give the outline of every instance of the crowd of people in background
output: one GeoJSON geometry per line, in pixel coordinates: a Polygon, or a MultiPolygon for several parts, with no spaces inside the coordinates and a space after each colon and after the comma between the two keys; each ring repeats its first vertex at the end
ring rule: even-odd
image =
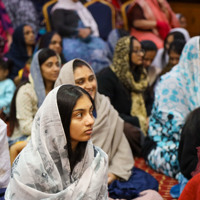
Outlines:
{"type": "Polygon", "coordinates": [[[119,13],[121,5],[127,1],[111,0],[116,12],[116,28],[111,31],[106,40],[100,37],[97,23],[90,12],[83,4],[87,1],[71,0],[58,0],[50,11],[52,31],[46,31],[42,8],[50,0],[0,0],[0,154],[0,200],[39,199],[87,199],[98,200],[110,199],[163,200],[158,190],[160,184],[153,176],[135,166],[135,157],[142,157],[153,170],[178,180],[179,184],[172,187],[172,196],[183,200],[198,199],[193,190],[199,190],[200,154],[199,123],[200,107],[200,36],[195,36],[191,38],[187,30],[187,20],[182,14],[174,12],[166,0],[134,0],[130,5],[127,11],[129,30],[125,30],[119,13]]]}

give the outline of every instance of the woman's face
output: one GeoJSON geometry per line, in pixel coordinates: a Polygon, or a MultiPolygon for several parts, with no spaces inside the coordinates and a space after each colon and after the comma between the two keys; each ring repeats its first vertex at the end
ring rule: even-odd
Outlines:
{"type": "Polygon", "coordinates": [[[87,66],[83,65],[84,66],[77,67],[74,72],[74,76],[75,84],[76,85],[84,89],[89,93],[93,100],[95,97],[95,96],[97,88],[97,83],[95,77],[95,75],[93,73],[87,66]]]}
{"type": "Polygon", "coordinates": [[[49,48],[53,50],[60,55],[62,51],[62,40],[60,36],[61,35],[56,34],[55,33],[51,39],[51,41],[49,45],[49,48]]]}
{"type": "Polygon", "coordinates": [[[60,68],[60,66],[57,56],[51,56],[53,57],[49,57],[41,66],[41,73],[44,81],[55,82],[59,74],[60,68]]]}
{"type": "Polygon", "coordinates": [[[31,26],[26,25],[26,27],[25,25],[23,29],[25,44],[27,45],[31,45],[31,46],[35,44],[35,35],[33,30],[31,26]]]}
{"type": "Polygon", "coordinates": [[[183,16],[179,19],[180,25],[181,27],[186,29],[187,27],[187,21],[185,17],[183,16]]]}
{"type": "Polygon", "coordinates": [[[141,65],[143,62],[144,51],[142,49],[140,42],[134,39],[133,42],[132,46],[133,45],[131,57],[131,62],[135,65],[141,65]]]}
{"type": "Polygon", "coordinates": [[[153,50],[148,50],[150,51],[146,51],[144,56],[143,59],[143,65],[147,70],[148,66],[149,68],[150,66],[153,61],[155,57],[157,52],[153,50]]]}
{"type": "Polygon", "coordinates": [[[77,147],[78,142],[81,142],[88,141],[91,137],[94,121],[93,112],[93,106],[91,101],[87,95],[85,94],[82,95],[77,101],[73,109],[72,114],[70,126],[70,133],[72,149],[75,149],[76,145],[77,147]]]}
{"type": "Polygon", "coordinates": [[[170,66],[176,66],[174,65],[178,64],[180,56],[180,55],[175,52],[172,50],[171,52],[170,50],[169,57],[169,62],[170,66]]]}

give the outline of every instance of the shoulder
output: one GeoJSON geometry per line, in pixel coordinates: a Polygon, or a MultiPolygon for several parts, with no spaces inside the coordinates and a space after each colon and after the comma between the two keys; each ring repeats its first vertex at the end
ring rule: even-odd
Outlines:
{"type": "Polygon", "coordinates": [[[118,79],[114,72],[112,71],[110,67],[107,67],[103,69],[97,74],[97,80],[100,80],[105,81],[105,79],[108,80],[114,80],[118,79]]]}
{"type": "Polygon", "coordinates": [[[15,87],[15,86],[14,82],[10,79],[9,78],[5,80],[5,84],[9,86],[10,87],[15,87]]]}
{"type": "Polygon", "coordinates": [[[30,83],[26,83],[26,84],[21,86],[18,91],[17,96],[17,97],[22,96],[26,96],[35,97],[36,95],[33,85],[30,83]]]}
{"type": "Polygon", "coordinates": [[[102,157],[107,160],[108,159],[108,155],[100,148],[94,145],[93,144],[94,153],[94,157],[96,157],[98,153],[101,157],[102,157]]]}

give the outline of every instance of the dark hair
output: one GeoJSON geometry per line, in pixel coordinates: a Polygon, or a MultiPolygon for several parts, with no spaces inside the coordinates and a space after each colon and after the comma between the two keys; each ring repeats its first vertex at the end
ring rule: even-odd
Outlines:
{"type": "Polygon", "coordinates": [[[182,34],[182,33],[178,31],[174,31],[174,32],[169,33],[165,39],[164,42],[164,50],[162,55],[161,60],[162,65],[164,65],[165,59],[165,54],[168,53],[166,47],[167,39],[169,36],[173,36],[174,38],[173,42],[174,41],[178,40],[182,40],[186,42],[186,40],[184,34],[182,34]]]}
{"type": "Polygon", "coordinates": [[[56,52],[55,51],[48,48],[45,48],[41,50],[38,55],[39,64],[40,66],[49,58],[53,56],[57,56],[56,52]]]}
{"type": "Polygon", "coordinates": [[[170,45],[168,52],[168,54],[172,51],[173,51],[178,54],[181,55],[183,49],[186,43],[184,40],[177,40],[173,41],[170,45]]]}
{"type": "Polygon", "coordinates": [[[191,178],[191,172],[194,171],[197,165],[198,161],[198,159],[196,147],[200,146],[200,136],[199,132],[200,128],[200,107],[197,108],[190,112],[186,118],[185,122],[182,129],[181,134],[180,142],[178,152],[178,158],[180,166],[181,171],[186,178],[191,178]],[[186,156],[185,153],[190,153],[190,156],[186,156]]]}
{"type": "Polygon", "coordinates": [[[178,40],[182,40],[186,42],[184,34],[178,31],[174,31],[174,32],[169,33],[165,39],[164,42],[164,49],[165,47],[167,42],[167,38],[170,36],[173,36],[174,38],[173,42],[174,41],[178,40]]]}
{"type": "Polygon", "coordinates": [[[135,81],[138,82],[140,81],[140,78],[142,73],[142,69],[143,69],[141,65],[136,65],[133,63],[131,58],[133,49],[133,41],[136,40],[139,42],[138,39],[133,36],[131,36],[130,41],[130,46],[129,59],[130,69],[134,78],[135,81]]]}
{"type": "Polygon", "coordinates": [[[69,160],[70,162],[71,172],[72,172],[75,165],[82,159],[84,155],[87,142],[79,142],[75,151],[76,152],[72,152],[71,142],[70,133],[70,127],[72,112],[75,105],[79,98],[83,96],[84,95],[88,96],[92,104],[94,109],[95,109],[94,101],[93,100],[87,91],[78,86],[72,85],[63,85],[58,89],[57,96],[57,100],[58,108],[62,123],[63,127],[66,137],[67,141],[67,145],[65,147],[68,151],[69,160]]]}
{"type": "Polygon", "coordinates": [[[149,40],[144,40],[142,41],[141,42],[142,48],[146,51],[156,51],[157,53],[157,49],[158,50],[156,45],[153,41],[149,40]]]}
{"type": "Polygon", "coordinates": [[[50,31],[52,32],[48,32],[41,36],[41,39],[40,37],[39,42],[38,49],[47,48],[48,48],[54,35],[57,34],[59,35],[60,34],[55,31],[50,31]]]}
{"type": "Polygon", "coordinates": [[[84,65],[85,66],[86,66],[90,69],[91,69],[89,65],[85,62],[81,60],[77,59],[73,62],[73,71],[74,71],[78,68],[84,65]]]}
{"type": "Polygon", "coordinates": [[[9,123],[10,136],[12,136],[14,129],[14,128],[19,126],[18,119],[17,121],[16,114],[16,97],[18,92],[21,87],[27,83],[29,83],[29,81],[23,81],[25,82],[21,82],[17,87],[14,93],[10,106],[10,110],[9,123]]]}
{"type": "Polygon", "coordinates": [[[10,60],[5,57],[6,58],[0,58],[0,69],[7,70],[10,72],[14,64],[12,60],[10,60]]]}

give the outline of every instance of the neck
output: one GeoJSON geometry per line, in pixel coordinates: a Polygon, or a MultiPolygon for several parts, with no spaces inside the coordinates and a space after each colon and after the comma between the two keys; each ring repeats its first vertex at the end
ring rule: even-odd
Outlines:
{"type": "Polygon", "coordinates": [[[46,96],[53,88],[54,82],[49,81],[45,81],[45,90],[46,96]]]}
{"type": "Polygon", "coordinates": [[[26,48],[27,50],[27,54],[28,56],[32,56],[33,50],[32,46],[28,45],[26,48]]]}
{"type": "Polygon", "coordinates": [[[76,141],[71,141],[71,144],[72,152],[75,152],[76,148],[78,144],[78,142],[76,141]]]}

